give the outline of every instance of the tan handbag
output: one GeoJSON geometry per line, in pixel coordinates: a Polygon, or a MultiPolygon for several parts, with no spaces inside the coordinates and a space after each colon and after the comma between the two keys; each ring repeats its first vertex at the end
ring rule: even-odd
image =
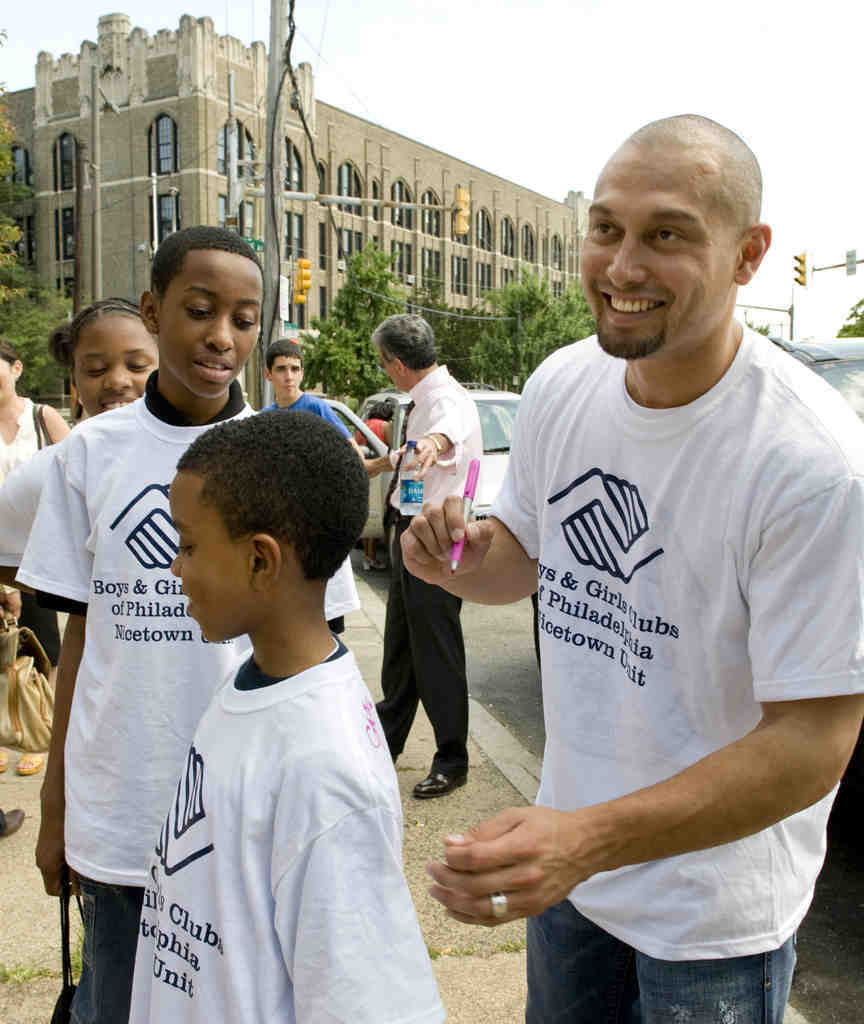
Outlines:
{"type": "Polygon", "coordinates": [[[0,745],[16,748],[29,752],[47,752],[50,743],[54,704],[54,690],[48,679],[51,664],[36,636],[30,629],[3,621],[0,625],[0,745]]]}

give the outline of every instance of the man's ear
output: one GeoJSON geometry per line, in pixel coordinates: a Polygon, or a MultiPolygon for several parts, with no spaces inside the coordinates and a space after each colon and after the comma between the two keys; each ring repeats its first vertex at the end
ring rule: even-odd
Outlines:
{"type": "Polygon", "coordinates": [[[740,286],[746,285],[752,280],[770,246],[772,237],[771,228],[766,224],[757,224],[748,229],[740,245],[735,277],[735,283],[740,286]]]}
{"type": "Polygon", "coordinates": [[[140,309],[142,318],[148,331],[153,337],[158,338],[159,331],[158,314],[158,303],[155,295],[150,290],[146,290],[142,294],[140,302],[140,309]]]}
{"type": "Polygon", "coordinates": [[[278,579],[283,568],[284,561],[281,546],[270,534],[259,533],[254,535],[250,541],[249,564],[249,582],[252,589],[261,593],[268,591],[278,579]]]}
{"type": "Polygon", "coordinates": [[[265,366],[264,370],[264,374],[266,379],[272,381],[272,373],[270,369],[265,366]]]}

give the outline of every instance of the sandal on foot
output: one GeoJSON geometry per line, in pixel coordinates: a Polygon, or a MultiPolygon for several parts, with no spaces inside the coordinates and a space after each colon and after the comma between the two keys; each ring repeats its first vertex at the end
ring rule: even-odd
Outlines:
{"type": "Polygon", "coordinates": [[[43,766],[45,757],[41,754],[25,754],[18,760],[17,771],[18,775],[27,776],[37,774],[43,766]]]}
{"type": "Polygon", "coordinates": [[[8,767],[8,753],[4,750],[0,750],[0,774],[6,771],[8,767]]]}

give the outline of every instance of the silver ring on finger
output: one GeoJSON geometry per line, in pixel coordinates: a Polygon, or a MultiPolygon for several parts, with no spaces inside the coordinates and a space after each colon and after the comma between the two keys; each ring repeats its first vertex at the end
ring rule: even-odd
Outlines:
{"type": "Polygon", "coordinates": [[[500,892],[495,892],[489,895],[492,914],[497,918],[502,918],[506,916],[509,911],[507,894],[500,892]]]}

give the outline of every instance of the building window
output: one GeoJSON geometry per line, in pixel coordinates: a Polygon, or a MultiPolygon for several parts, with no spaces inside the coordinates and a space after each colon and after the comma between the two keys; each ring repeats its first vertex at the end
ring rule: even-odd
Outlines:
{"type": "Polygon", "coordinates": [[[319,286],[319,318],[322,320],[326,319],[327,313],[327,290],[325,286],[319,286]]]}
{"type": "Polygon", "coordinates": [[[554,297],[558,298],[562,297],[563,293],[563,282],[559,280],[554,280],[551,285],[552,289],[552,293],[554,297]]]}
{"type": "Polygon", "coordinates": [[[304,215],[288,211],[285,215],[285,229],[284,256],[285,260],[305,256],[305,243],[304,238],[305,234],[304,215]]]}
{"type": "Polygon", "coordinates": [[[339,258],[347,259],[356,252],[361,252],[363,248],[363,239],[362,232],[358,231],[352,231],[348,229],[342,229],[340,236],[342,250],[339,258]]]}
{"type": "Polygon", "coordinates": [[[536,246],[534,232],[530,225],[525,224],[522,229],[522,259],[532,263],[536,263],[536,246]]]}
{"type": "Polygon", "coordinates": [[[303,165],[301,156],[297,148],[287,136],[285,142],[285,189],[291,191],[303,191],[303,165]]]}
{"type": "Polygon", "coordinates": [[[327,169],[326,165],[323,161],[319,161],[318,164],[319,192],[323,194],[327,194],[327,169]]]}
{"type": "Polygon", "coordinates": [[[57,258],[64,260],[75,259],[75,220],[73,207],[64,207],[58,214],[55,210],[55,225],[59,224],[57,240],[57,258]]]}
{"type": "Polygon", "coordinates": [[[238,177],[244,177],[244,169],[246,179],[254,179],[256,171],[254,164],[257,157],[257,151],[255,143],[249,131],[246,130],[239,135],[242,141],[240,159],[248,162],[245,168],[241,168],[238,177]]]}
{"type": "Polygon", "coordinates": [[[227,175],[228,163],[228,143],[227,139],[228,129],[228,125],[225,124],[219,134],[217,142],[217,173],[223,175],[227,175]]]}
{"type": "Polygon", "coordinates": [[[423,248],[421,255],[422,278],[424,285],[436,285],[441,283],[441,253],[438,249],[423,248]]]}
{"type": "Polygon", "coordinates": [[[240,203],[239,212],[239,233],[247,239],[255,237],[255,206],[254,201],[249,200],[245,200],[240,203]]]}
{"type": "Polygon", "coordinates": [[[468,261],[467,257],[459,257],[454,255],[452,258],[452,291],[456,294],[468,296],[468,261]]]}
{"type": "MultiPolygon", "coordinates": [[[[161,244],[167,236],[180,229],[181,225],[180,212],[180,198],[178,194],[171,193],[166,195],[158,195],[157,200],[158,219],[157,230],[157,243],[161,244]]],[[[149,203],[151,236],[152,230],[153,207],[149,203]]]]}
{"type": "Polygon", "coordinates": [[[563,270],[563,249],[560,237],[557,234],[552,236],[551,245],[551,264],[554,269],[563,270]]]}
{"type": "MultiPolygon", "coordinates": [[[[347,161],[339,166],[337,173],[337,195],[358,198],[363,196],[362,184],[359,173],[351,163],[347,161]]],[[[362,211],[361,207],[352,205],[339,204],[339,209],[344,212],[360,215],[362,211]]]]}
{"type": "Polygon", "coordinates": [[[505,216],[501,222],[501,254],[510,257],[515,257],[516,253],[515,248],[515,232],[513,224],[510,218],[505,216]]]}
{"type": "MultiPolygon", "coordinates": [[[[400,207],[393,207],[391,213],[392,224],[409,230],[413,230],[413,210],[400,207]]],[[[411,203],[412,199],[410,190],[403,180],[398,180],[391,186],[391,198],[393,201],[411,203]]]]}
{"type": "Polygon", "coordinates": [[[394,241],[391,244],[391,249],[393,269],[399,278],[403,280],[409,275],[413,275],[414,270],[413,265],[413,244],[404,242],[394,241]]]}
{"type": "Polygon", "coordinates": [[[30,187],[33,182],[32,170],[29,151],[25,148],[14,144],[11,148],[12,164],[13,164],[12,173],[12,180],[13,184],[30,187]]]}
{"type": "Polygon", "coordinates": [[[217,225],[221,228],[225,228],[227,223],[227,215],[228,211],[227,196],[219,194],[217,198],[217,225]]]}
{"type": "Polygon", "coordinates": [[[511,283],[515,280],[515,274],[513,270],[509,268],[502,268],[501,273],[501,285],[503,287],[511,283]]]}
{"type": "Polygon", "coordinates": [[[485,209],[481,209],[477,212],[476,219],[476,234],[475,243],[478,248],[488,251],[492,251],[494,243],[493,236],[492,222],[488,213],[485,209]]]}
{"type": "Polygon", "coordinates": [[[490,263],[476,262],[476,268],[477,290],[478,294],[487,292],[492,289],[492,266],[490,263]]]}
{"type": "Polygon", "coordinates": [[[54,149],[54,191],[61,191],[72,190],[75,186],[76,176],[77,142],[76,137],[64,132],[58,139],[54,149]]]}
{"type": "Polygon", "coordinates": [[[166,174],[177,172],[179,166],[176,122],[169,115],[163,114],[158,117],[150,127],[148,138],[149,162],[149,173],[166,174]]]}
{"type": "MultiPolygon", "coordinates": [[[[423,209],[421,212],[421,223],[423,233],[439,238],[441,237],[441,210],[423,209]]],[[[422,194],[421,202],[425,205],[441,205],[437,196],[433,190],[428,190],[422,194]]]]}
{"type": "MultiPolygon", "coordinates": [[[[378,182],[373,180],[372,185],[372,198],[375,199],[380,200],[380,186],[378,182]]],[[[378,221],[380,218],[380,207],[376,205],[373,205],[372,210],[372,216],[373,220],[378,221]]]]}
{"type": "Polygon", "coordinates": [[[29,264],[35,263],[36,249],[35,224],[35,216],[29,215],[15,218],[15,222],[20,232],[20,237],[16,246],[17,256],[20,261],[29,264]]]}
{"type": "Polygon", "coordinates": [[[319,246],[319,267],[326,270],[327,262],[327,222],[323,221],[318,224],[319,246]]]}

